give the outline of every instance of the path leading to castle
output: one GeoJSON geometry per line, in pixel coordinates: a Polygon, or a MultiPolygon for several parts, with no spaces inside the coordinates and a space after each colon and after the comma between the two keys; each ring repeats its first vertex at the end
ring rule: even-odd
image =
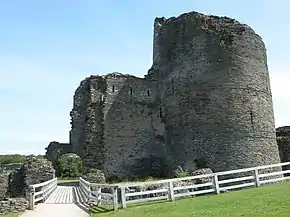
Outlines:
{"type": "Polygon", "coordinates": [[[37,206],[35,210],[29,210],[27,211],[19,217],[89,217],[90,215],[85,211],[75,204],[41,204],[37,206]]]}
{"type": "Polygon", "coordinates": [[[38,204],[34,210],[28,210],[23,214],[19,217],[90,217],[87,204],[85,202],[85,198],[80,191],[79,187],[71,186],[58,186],[57,188],[44,203],[38,204]]]}

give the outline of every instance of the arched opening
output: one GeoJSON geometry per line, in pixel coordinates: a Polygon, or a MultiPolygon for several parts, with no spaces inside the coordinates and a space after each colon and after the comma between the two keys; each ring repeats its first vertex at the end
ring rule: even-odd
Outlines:
{"type": "Polygon", "coordinates": [[[151,91],[147,90],[147,96],[150,96],[150,92],[151,91]]]}
{"type": "Polygon", "coordinates": [[[113,85],[112,87],[112,91],[114,94],[115,90],[115,85],[113,85]]]}
{"type": "Polygon", "coordinates": [[[78,182],[78,178],[82,175],[83,169],[83,165],[82,158],[76,154],[74,153],[65,153],[67,154],[60,155],[57,159],[55,165],[55,174],[58,179],[58,184],[61,185],[71,185],[78,182]]]}
{"type": "Polygon", "coordinates": [[[133,93],[133,90],[131,86],[130,88],[130,95],[134,94],[133,93]]]}

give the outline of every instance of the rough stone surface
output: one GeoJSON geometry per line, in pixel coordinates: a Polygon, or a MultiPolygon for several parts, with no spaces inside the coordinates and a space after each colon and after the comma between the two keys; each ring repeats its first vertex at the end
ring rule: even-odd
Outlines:
{"type": "Polygon", "coordinates": [[[0,167],[0,172],[1,170],[10,171],[14,171],[21,168],[23,164],[24,163],[11,163],[9,164],[5,164],[1,166],[0,167]]]}
{"type": "Polygon", "coordinates": [[[46,159],[41,157],[29,157],[23,166],[24,179],[26,186],[33,185],[31,184],[36,184],[50,180],[55,177],[55,172],[53,168],[52,163],[46,159]]]}
{"type": "Polygon", "coordinates": [[[71,144],[67,143],[61,143],[54,141],[52,143],[51,141],[47,148],[46,146],[46,151],[45,158],[52,162],[52,163],[54,167],[57,160],[61,155],[69,153],[74,153],[72,149],[72,148],[71,144]]]}
{"type": "Polygon", "coordinates": [[[97,169],[87,169],[82,176],[82,178],[83,178],[87,181],[94,183],[106,183],[106,181],[105,176],[103,172],[97,169]]]}
{"type": "Polygon", "coordinates": [[[7,197],[9,185],[9,174],[10,174],[9,172],[1,171],[0,172],[0,200],[1,200],[7,197]]]}
{"type": "Polygon", "coordinates": [[[40,156],[29,156],[23,164],[8,164],[1,167],[0,172],[0,213],[3,213],[17,211],[24,211],[27,207],[28,203],[26,199],[28,199],[27,195],[28,191],[28,186],[32,184],[36,184],[47,181],[54,178],[54,170],[50,161],[40,156]]]}
{"type": "Polygon", "coordinates": [[[5,199],[7,200],[0,201],[0,214],[3,214],[11,212],[16,212],[25,211],[28,207],[28,201],[26,199],[22,198],[11,198],[9,199],[5,199]]]}
{"type": "MultiPolygon", "coordinates": [[[[280,127],[276,129],[276,134],[277,142],[279,150],[281,161],[282,162],[290,162],[290,126],[283,126],[285,127],[280,127]]],[[[282,167],[285,170],[290,170],[290,165],[282,167]]]]}
{"type": "Polygon", "coordinates": [[[179,166],[191,172],[200,168],[200,161],[215,172],[276,163],[280,162],[279,153],[276,140],[272,100],[267,63],[266,50],[262,38],[258,35],[248,26],[226,17],[208,16],[191,11],[176,18],[156,18],[154,25],[153,64],[144,79],[118,73],[114,73],[102,76],[91,76],[82,81],[75,93],[73,109],[71,113],[72,127],[70,134],[72,147],[84,160],[84,166],[90,168],[96,168],[104,171],[106,177],[120,179],[153,176],[172,176],[175,169],[179,166]]]}
{"type": "MultiPolygon", "coordinates": [[[[192,175],[193,176],[204,175],[209,174],[213,174],[213,171],[209,168],[202,168],[204,169],[199,169],[193,172],[192,175]]],[[[207,177],[209,178],[202,178],[196,179],[195,184],[199,184],[206,183],[213,181],[212,177],[207,177]]]]}

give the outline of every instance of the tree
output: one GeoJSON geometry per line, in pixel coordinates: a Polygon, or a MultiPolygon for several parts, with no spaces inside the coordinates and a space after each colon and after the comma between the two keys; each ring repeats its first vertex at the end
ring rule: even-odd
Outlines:
{"type": "Polygon", "coordinates": [[[82,160],[78,155],[70,153],[66,154],[65,154],[59,157],[56,162],[56,176],[62,178],[73,178],[78,177],[81,175],[82,171],[82,160]]]}

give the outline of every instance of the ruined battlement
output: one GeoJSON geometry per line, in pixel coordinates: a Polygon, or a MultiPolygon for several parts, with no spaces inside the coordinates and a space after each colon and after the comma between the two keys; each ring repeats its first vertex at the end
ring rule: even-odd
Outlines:
{"type": "Polygon", "coordinates": [[[138,178],[149,176],[172,176],[173,172],[179,165],[192,172],[201,165],[216,171],[228,170],[276,163],[280,162],[276,139],[272,100],[265,45],[262,39],[252,28],[233,19],[225,17],[209,16],[195,12],[189,12],[173,18],[156,18],[154,22],[153,57],[153,64],[145,78],[140,78],[115,72],[100,76],[90,76],[81,82],[74,95],[74,105],[71,113],[72,127],[70,134],[73,151],[83,157],[85,167],[103,170],[108,179],[138,178]]]}

